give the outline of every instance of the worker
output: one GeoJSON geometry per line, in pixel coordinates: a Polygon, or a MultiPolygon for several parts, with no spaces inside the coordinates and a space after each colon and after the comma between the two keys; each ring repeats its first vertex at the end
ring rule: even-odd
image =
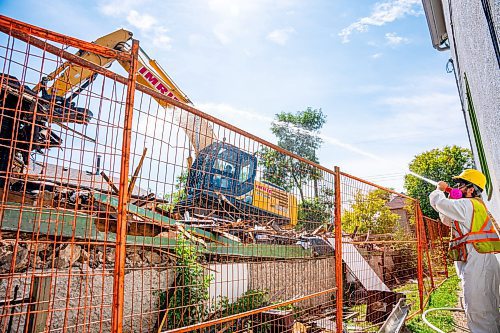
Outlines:
{"type": "Polygon", "coordinates": [[[441,221],[445,224],[451,226],[452,234],[449,253],[455,262],[457,273],[462,283],[464,305],[468,326],[472,333],[500,333],[500,315],[499,311],[500,301],[499,289],[500,285],[500,265],[494,253],[500,252],[500,239],[493,227],[493,218],[481,199],[481,194],[486,184],[486,177],[479,171],[472,169],[467,169],[454,178],[456,182],[455,193],[459,190],[462,198],[450,199],[446,198],[444,192],[451,192],[448,184],[443,181],[438,182],[437,189],[429,195],[431,205],[440,215],[441,221]]]}
{"type": "Polygon", "coordinates": [[[227,164],[224,169],[224,172],[226,176],[233,177],[233,173],[232,166],[228,164],[227,164]]]}

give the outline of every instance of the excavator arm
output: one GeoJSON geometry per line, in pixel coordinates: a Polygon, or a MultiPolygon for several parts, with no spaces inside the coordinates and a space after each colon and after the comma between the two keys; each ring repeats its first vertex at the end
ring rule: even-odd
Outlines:
{"type": "MultiPolygon", "coordinates": [[[[53,99],[62,106],[82,112],[72,101],[84,89],[95,80],[97,74],[91,70],[69,62],[65,62],[54,71],[42,79],[43,80],[32,89],[37,93],[41,91],[43,98],[49,100],[53,99]],[[51,86],[47,85],[52,81],[51,86]]],[[[189,98],[180,89],[161,66],[140,49],[137,82],[142,85],[150,88],[166,96],[187,104],[192,104],[189,98]]],[[[172,112],[177,123],[186,133],[196,154],[201,150],[214,142],[217,138],[209,122],[188,112],[173,106],[161,99],[157,99],[158,103],[172,112]]],[[[132,33],[124,29],[120,29],[96,40],[95,44],[123,51],[129,50],[128,42],[132,39],[132,33]]],[[[88,52],[78,51],[77,55],[86,60],[102,67],[110,67],[115,59],[105,57],[88,52]]],[[[130,63],[123,61],[118,61],[126,71],[130,71],[130,63]]]]}
{"type": "MultiPolygon", "coordinates": [[[[67,94],[72,94],[82,89],[92,82],[96,75],[92,70],[67,62],[65,62],[54,71],[42,79],[43,80],[32,89],[36,92],[42,91],[42,93],[48,96],[56,96],[62,98],[68,98],[67,94]],[[49,81],[54,81],[51,86],[46,86],[49,81]]],[[[123,29],[121,29],[101,37],[94,42],[95,44],[114,49],[121,49],[132,37],[132,33],[123,29]]],[[[103,67],[108,67],[113,63],[114,59],[87,52],[80,50],[75,54],[83,59],[103,67]]]]}
{"type": "MultiPolygon", "coordinates": [[[[279,221],[279,224],[288,224],[295,225],[297,221],[297,209],[296,198],[291,194],[268,185],[256,181],[257,160],[254,156],[229,143],[218,141],[210,122],[180,108],[175,107],[162,99],[156,99],[158,103],[173,114],[174,120],[185,132],[197,157],[193,164],[190,156],[188,159],[189,171],[188,188],[189,199],[176,205],[176,212],[180,213],[197,205],[225,212],[232,211],[232,215],[242,214],[241,219],[249,214],[264,219],[279,221]],[[221,194],[229,203],[227,207],[221,207],[221,194]]],[[[97,74],[91,70],[72,63],[64,63],[35,87],[36,92],[41,91],[44,99],[54,99],[60,103],[76,108],[71,101],[96,78],[97,74]],[[46,84],[51,81],[55,81],[50,87],[46,84]]],[[[180,89],[156,61],[148,57],[144,51],[140,48],[138,72],[136,76],[137,83],[150,88],[166,96],[187,104],[191,104],[190,100],[180,89]]],[[[93,43],[122,51],[128,51],[132,33],[121,29],[98,39],[93,43]]],[[[78,51],[77,55],[97,65],[109,67],[115,60],[87,52],[78,51]]],[[[118,61],[126,71],[130,72],[130,62],[118,61]]]]}

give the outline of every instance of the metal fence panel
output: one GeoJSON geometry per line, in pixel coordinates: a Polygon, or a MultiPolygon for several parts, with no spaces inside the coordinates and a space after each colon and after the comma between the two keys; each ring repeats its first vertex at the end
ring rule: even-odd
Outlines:
{"type": "MultiPolygon", "coordinates": [[[[1,331],[20,332],[190,332],[340,332],[347,330],[377,330],[400,298],[406,297],[414,313],[423,307],[424,299],[446,274],[443,231],[436,221],[422,218],[417,201],[339,171],[320,166],[172,98],[141,68],[138,41],[131,41],[125,51],[112,50],[0,16],[1,113],[0,148],[1,226],[0,273],[1,331]],[[57,92],[71,84],[63,69],[72,67],[74,79],[91,74],[87,84],[64,95],[57,92]],[[112,65],[109,70],[74,55],[78,51],[98,55],[112,65]],[[151,83],[150,88],[136,82],[140,74],[151,83]],[[49,76],[60,77],[59,88],[53,87],[49,76]]],[[[284,127],[293,136],[295,128],[284,127]]]]}

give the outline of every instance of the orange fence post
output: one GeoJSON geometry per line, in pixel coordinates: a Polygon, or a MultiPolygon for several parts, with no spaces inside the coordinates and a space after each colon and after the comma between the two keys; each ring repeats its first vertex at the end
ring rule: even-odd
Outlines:
{"type": "Polygon", "coordinates": [[[443,226],[440,221],[439,223],[438,221],[438,229],[440,244],[442,248],[443,260],[444,264],[445,276],[447,278],[449,277],[448,266],[447,254],[447,250],[444,239],[443,238],[443,231],[442,233],[443,226]]]}
{"type": "Polygon", "coordinates": [[[338,333],[342,333],[343,329],[343,289],[342,254],[342,237],[341,214],[341,202],[340,179],[340,169],[336,165],[334,169],[335,175],[334,181],[335,191],[335,208],[334,212],[335,224],[335,277],[337,290],[336,291],[336,330],[338,333]]]}
{"type": "Polygon", "coordinates": [[[419,203],[417,202],[415,210],[416,225],[417,233],[417,274],[418,282],[419,298],[420,310],[423,311],[424,305],[424,295],[423,297],[424,292],[423,269],[423,220],[422,215],[419,203]]]}
{"type": "MultiPolygon", "coordinates": [[[[424,225],[422,238],[425,246],[427,261],[429,269],[429,273],[431,284],[431,288],[434,289],[435,287],[433,272],[432,264],[430,256],[429,242],[426,234],[426,230],[425,226],[429,224],[426,223],[422,225],[424,225]]],[[[431,248],[432,246],[432,237],[431,239],[431,248]]],[[[427,222],[427,220],[424,221],[427,222]]]]}
{"type": "Polygon", "coordinates": [[[135,86],[137,71],[137,64],[139,45],[138,41],[134,40],[132,45],[131,54],[131,65],[128,78],[126,104],[123,133],[119,188],[116,241],[113,295],[112,318],[112,332],[122,332],[123,326],[124,285],[125,262],[126,252],[126,232],[127,220],[128,180],[131,140],[134,102],[135,86]]]}

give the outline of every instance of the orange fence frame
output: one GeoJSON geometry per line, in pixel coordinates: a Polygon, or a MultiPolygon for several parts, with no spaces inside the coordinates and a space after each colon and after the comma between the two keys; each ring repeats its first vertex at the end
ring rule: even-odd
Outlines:
{"type": "MultiPolygon", "coordinates": [[[[261,314],[266,311],[322,295],[335,292],[336,332],[342,333],[344,326],[344,279],[345,273],[343,263],[342,203],[344,198],[341,188],[341,176],[347,176],[362,183],[408,199],[409,197],[342,172],[337,166],[332,170],[286,151],[280,147],[207,114],[136,83],[138,61],[139,41],[133,40],[131,52],[127,53],[109,49],[31,25],[0,15],[0,31],[69,61],[73,62],[126,85],[126,101],[122,132],[123,136],[120,160],[120,175],[118,187],[118,208],[115,246],[116,246],[114,267],[111,327],[113,332],[123,333],[126,249],[128,202],[128,178],[130,166],[132,134],[133,134],[132,122],[134,114],[134,97],[137,91],[169,103],[196,116],[210,121],[224,128],[295,159],[334,177],[334,231],[335,287],[318,292],[286,300],[275,304],[219,319],[211,320],[182,328],[172,330],[169,332],[185,332],[231,321],[250,315],[261,314]],[[131,63],[130,70],[126,78],[84,60],[38,38],[74,47],[131,63]]],[[[434,274],[428,249],[429,241],[426,236],[422,212],[417,201],[414,211],[416,223],[417,273],[420,313],[424,308],[424,251],[428,263],[431,285],[431,291],[435,289],[434,274]]],[[[17,249],[16,245],[13,256],[11,272],[13,274],[17,249]]],[[[444,247],[445,242],[439,229],[440,242],[444,247]]],[[[13,287],[10,280],[7,289],[8,294],[13,287]]],[[[448,275],[446,258],[444,258],[446,276],[448,275]]],[[[1,207],[6,200],[6,192],[4,192],[1,207]]],[[[379,245],[385,242],[379,241],[379,245]]]]}

